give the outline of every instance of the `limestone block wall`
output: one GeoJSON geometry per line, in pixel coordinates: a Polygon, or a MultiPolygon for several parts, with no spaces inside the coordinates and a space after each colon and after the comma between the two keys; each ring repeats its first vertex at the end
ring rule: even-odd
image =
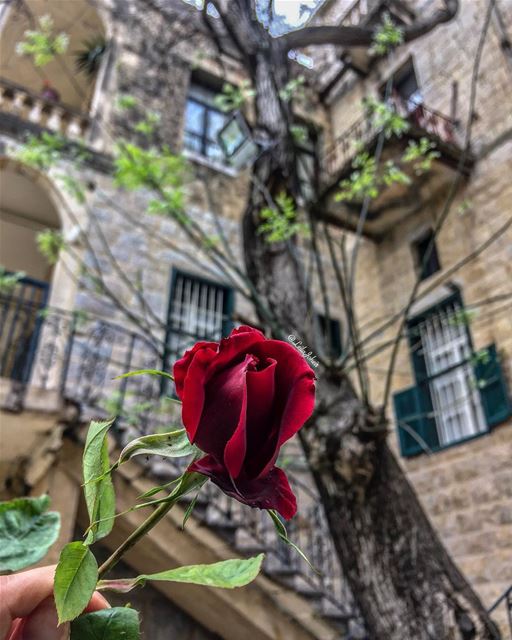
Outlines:
{"type": "MultiPolygon", "coordinates": [[[[512,167],[512,73],[507,54],[499,47],[499,30],[493,18],[483,51],[478,82],[472,149],[476,157],[476,164],[470,176],[461,186],[436,242],[442,270],[428,279],[420,287],[420,300],[413,308],[413,312],[429,306],[447,294],[446,286],[451,282],[459,287],[466,307],[475,310],[469,326],[475,350],[496,343],[509,389],[512,393],[512,333],[510,287],[512,280],[512,226],[506,227],[512,212],[512,188],[510,182],[512,167]],[[479,247],[501,229],[502,233],[482,252],[479,247]]],[[[508,420],[484,436],[431,455],[425,454],[402,461],[415,488],[448,547],[488,606],[512,581],[512,469],[512,421],[508,420]]],[[[399,68],[411,54],[426,104],[465,123],[467,117],[472,67],[486,4],[477,0],[462,4],[458,18],[429,35],[403,48],[378,64],[367,78],[358,80],[348,75],[333,101],[331,113],[333,136],[339,135],[359,109],[361,95],[376,95],[378,89],[392,71],[399,68]]],[[[411,244],[421,231],[435,225],[446,200],[446,193],[431,193],[431,200],[418,211],[398,224],[377,243],[363,240],[359,253],[356,286],[357,313],[362,325],[362,335],[369,353],[395,336],[398,329],[397,322],[379,330],[387,320],[404,308],[416,276],[411,244]]],[[[368,359],[372,402],[381,404],[390,354],[386,349],[368,359]]],[[[398,353],[392,389],[398,391],[414,384],[409,350],[404,340],[398,353]]],[[[509,3],[500,3],[501,14],[509,30],[512,24],[512,8],[509,3]]],[[[430,11],[435,3],[426,1],[409,3],[420,13],[430,11]]],[[[390,439],[398,454],[397,436],[393,433],[390,439]]]]}

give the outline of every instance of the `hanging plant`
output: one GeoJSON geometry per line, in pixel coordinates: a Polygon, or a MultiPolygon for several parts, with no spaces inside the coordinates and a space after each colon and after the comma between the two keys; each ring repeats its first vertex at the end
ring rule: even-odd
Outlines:
{"type": "Polygon", "coordinates": [[[80,50],[75,52],[75,65],[78,72],[83,72],[90,78],[94,77],[98,72],[104,55],[107,49],[107,42],[103,36],[97,36],[83,42],[83,48],[80,50]]]}

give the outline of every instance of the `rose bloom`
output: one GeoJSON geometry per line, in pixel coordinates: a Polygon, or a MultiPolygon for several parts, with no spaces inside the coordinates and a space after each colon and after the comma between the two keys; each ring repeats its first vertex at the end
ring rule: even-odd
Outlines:
{"type": "Polygon", "coordinates": [[[240,326],[219,342],[198,342],[174,366],[176,392],[182,403],[182,419],[190,441],[198,446],[206,455],[189,466],[189,470],[206,475],[227,494],[248,505],[265,509],[275,509],[287,520],[296,513],[296,500],[283,470],[275,466],[281,446],[295,434],[312,414],[315,396],[315,374],[300,353],[288,343],[268,339],[259,331],[248,326],[240,326]]]}

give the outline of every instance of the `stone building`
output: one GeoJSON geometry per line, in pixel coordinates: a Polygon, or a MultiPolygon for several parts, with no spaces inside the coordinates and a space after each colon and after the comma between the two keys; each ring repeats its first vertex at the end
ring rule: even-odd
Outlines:
{"type": "MultiPolygon", "coordinates": [[[[224,335],[234,323],[255,321],[253,310],[223,271],[199,254],[173,220],[145,213],[152,194],[120,189],[113,183],[111,156],[115,138],[133,136],[134,123],[152,110],[161,116],[152,141],[184,154],[189,164],[187,209],[195,221],[214,236],[220,224],[236,257],[240,258],[239,223],[249,188],[248,174],[227,165],[215,136],[227,120],[214,101],[225,79],[238,86],[244,79],[235,61],[226,56],[220,65],[191,5],[181,2],[24,0],[0,7],[0,263],[7,272],[25,274],[9,292],[1,293],[0,380],[1,431],[0,470],[3,496],[49,492],[64,521],[60,543],[78,536],[88,524],[80,489],[80,445],[89,418],[119,413],[117,445],[169,418],[159,379],[113,377],[132,369],[169,367],[190,341],[224,335]],[[41,68],[15,51],[25,32],[50,13],[55,33],[67,32],[68,50],[41,68]],[[27,135],[57,130],[71,142],[68,151],[48,173],[29,166],[17,154],[27,135]],[[50,267],[37,250],[36,233],[47,228],[60,231],[68,247],[50,267]],[[76,51],[101,50],[91,74],[75,72],[76,51]],[[74,197],[66,176],[77,176],[87,187],[83,198],[74,197]],[[81,139],[88,154],[79,167],[69,159],[81,139]],[[95,291],[81,264],[103,281],[95,291]],[[134,106],[121,110],[119,96],[134,97],[134,106]]],[[[421,276],[420,292],[408,316],[407,339],[401,343],[392,384],[395,431],[391,437],[400,459],[446,545],[489,608],[512,584],[512,437],[509,396],[512,380],[512,337],[510,315],[512,236],[510,225],[512,134],[512,62],[508,37],[512,28],[512,6],[498,0],[482,54],[469,150],[464,152],[472,73],[485,1],[473,0],[449,24],[381,59],[361,50],[311,49],[319,105],[307,119],[321,134],[320,162],[329,221],[352,242],[359,212],[334,200],[335,186],[351,172],[357,148],[376,149],[379,137],[363,113],[362,98],[386,98],[410,123],[407,133],[385,145],[385,161],[403,150],[410,140],[429,139],[439,154],[427,175],[410,174],[410,184],[389,187],[372,203],[362,231],[356,280],[356,310],[368,350],[372,401],[382,403],[390,351],[378,348],[397,334],[396,314],[405,306],[416,277],[421,276]],[[423,260],[459,165],[464,177],[429,259],[423,260]]],[[[320,533],[324,523],[297,449],[289,449],[300,513],[289,532],[324,571],[320,578],[276,542],[264,516],[233,504],[210,488],[182,533],[183,505],[127,556],[123,572],[151,572],[165,566],[214,561],[271,547],[264,574],[246,589],[229,592],[164,585],[130,598],[142,612],[146,637],[165,638],[170,630],[185,639],[328,639],[365,636],[330,543],[320,533]]],[[[398,23],[406,23],[434,6],[435,1],[325,0],[312,21],[335,24],[373,24],[386,8],[398,23]]],[[[166,464],[127,464],[116,477],[121,511],[156,482],[170,479],[173,470],[166,464]]],[[[143,519],[138,511],[120,517],[102,552],[114,547],[143,519]]],[[[496,608],[497,619],[506,627],[506,600],[496,608]]]]}

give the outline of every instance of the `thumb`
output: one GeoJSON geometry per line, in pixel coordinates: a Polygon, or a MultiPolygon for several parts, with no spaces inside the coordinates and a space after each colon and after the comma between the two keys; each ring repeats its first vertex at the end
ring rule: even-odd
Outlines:
{"type": "Polygon", "coordinates": [[[21,637],[24,640],[66,640],[69,636],[69,624],[65,624],[58,627],[58,623],[57,614],[53,597],[48,597],[39,604],[33,611],[26,620],[21,637]]]}

